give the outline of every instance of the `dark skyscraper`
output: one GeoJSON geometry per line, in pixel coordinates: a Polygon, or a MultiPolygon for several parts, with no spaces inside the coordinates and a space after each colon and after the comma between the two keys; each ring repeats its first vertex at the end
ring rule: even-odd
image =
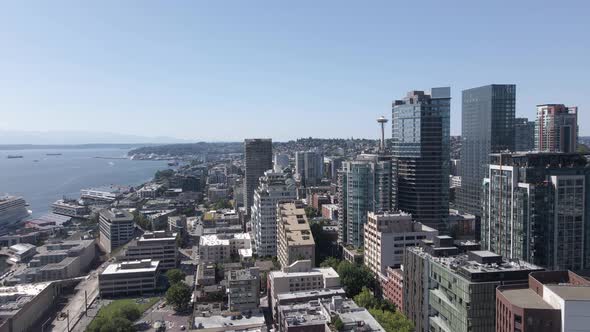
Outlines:
{"type": "Polygon", "coordinates": [[[392,126],[393,138],[392,142],[393,172],[393,199],[395,208],[412,214],[413,218],[417,221],[444,232],[447,228],[449,209],[450,140],[450,87],[432,88],[430,95],[420,91],[410,91],[403,100],[396,100],[393,105],[392,116],[392,126]]]}
{"type": "Polygon", "coordinates": [[[461,210],[481,217],[481,204],[482,182],[487,173],[490,153],[514,150],[514,131],[516,86],[511,84],[503,85],[494,84],[462,91],[462,136],[461,159],[461,187],[458,198],[458,204],[461,210]]]}
{"type": "Polygon", "coordinates": [[[245,161],[244,190],[244,206],[248,214],[250,213],[250,208],[253,202],[253,194],[259,183],[259,178],[264,175],[264,171],[271,170],[273,166],[272,161],[272,143],[271,139],[246,139],[244,143],[245,161]]]}
{"type": "Polygon", "coordinates": [[[514,151],[534,151],[535,121],[530,121],[526,118],[516,118],[514,128],[515,146],[514,151]]]}

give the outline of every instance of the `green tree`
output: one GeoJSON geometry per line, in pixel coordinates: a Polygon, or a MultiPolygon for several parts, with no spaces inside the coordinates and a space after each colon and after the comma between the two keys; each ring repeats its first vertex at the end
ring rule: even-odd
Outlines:
{"type": "Polygon", "coordinates": [[[118,311],[115,316],[118,317],[122,317],[132,322],[140,318],[141,317],[141,313],[139,309],[136,305],[132,304],[134,305],[126,305],[121,307],[118,311]]]}
{"type": "Polygon", "coordinates": [[[187,285],[182,282],[179,282],[174,284],[167,290],[166,294],[166,298],[167,302],[171,304],[175,311],[184,311],[187,309],[191,299],[191,289],[187,285]]]}
{"type": "Polygon", "coordinates": [[[172,285],[176,284],[184,280],[186,276],[186,274],[180,270],[178,269],[170,269],[165,274],[169,284],[172,285]]]}
{"type": "Polygon", "coordinates": [[[306,214],[306,217],[309,219],[316,217],[318,214],[318,210],[313,207],[309,206],[307,208],[306,206],[304,210],[306,214]]]}
{"type": "Polygon", "coordinates": [[[135,330],[131,321],[125,318],[121,317],[114,317],[111,322],[113,322],[112,323],[116,329],[115,331],[118,332],[134,332],[135,330]]]}
{"type": "Polygon", "coordinates": [[[320,265],[320,267],[331,267],[337,270],[339,265],[341,262],[342,261],[334,257],[328,257],[327,259],[323,261],[320,265]]]}
{"type": "Polygon", "coordinates": [[[346,291],[348,297],[353,297],[360,293],[363,287],[373,288],[375,280],[373,274],[367,267],[363,265],[353,264],[347,261],[342,261],[338,266],[337,271],[340,277],[342,283],[346,291]]]}
{"type": "Polygon", "coordinates": [[[380,305],[379,301],[380,302],[367,287],[362,287],[362,288],[361,292],[354,297],[354,301],[358,306],[363,307],[368,309],[370,308],[374,308],[380,305]]]}
{"type": "Polygon", "coordinates": [[[344,324],[339,316],[335,316],[337,317],[335,318],[333,324],[336,330],[339,331],[343,329],[344,325],[344,324]]]}
{"type": "Polygon", "coordinates": [[[372,315],[387,332],[414,332],[414,327],[411,321],[398,311],[390,311],[375,309],[369,309],[370,314],[372,315]]]}

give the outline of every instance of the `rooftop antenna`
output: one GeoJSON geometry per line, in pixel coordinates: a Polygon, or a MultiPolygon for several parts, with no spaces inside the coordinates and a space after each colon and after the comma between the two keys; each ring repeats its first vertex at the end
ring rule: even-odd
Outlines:
{"type": "Polygon", "coordinates": [[[379,148],[381,153],[384,153],[385,151],[385,143],[384,130],[385,124],[389,121],[383,116],[381,116],[381,117],[377,119],[377,121],[381,126],[381,135],[380,148],[379,148]]]}

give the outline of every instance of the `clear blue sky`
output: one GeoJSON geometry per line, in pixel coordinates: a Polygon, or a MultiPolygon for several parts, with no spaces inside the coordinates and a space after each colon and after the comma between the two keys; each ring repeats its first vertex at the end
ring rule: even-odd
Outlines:
{"type": "Polygon", "coordinates": [[[246,137],[269,137],[280,140],[302,137],[378,137],[376,118],[381,115],[391,117],[391,101],[403,97],[407,91],[449,85],[452,89],[452,134],[460,134],[461,90],[491,83],[517,83],[517,115],[533,117],[536,103],[559,103],[579,106],[581,135],[590,135],[590,32],[588,1],[185,1],[43,1],[37,2],[13,1],[0,3],[0,129],[27,130],[74,130],[110,132],[149,136],[168,136],[197,140],[240,140],[246,137]]]}

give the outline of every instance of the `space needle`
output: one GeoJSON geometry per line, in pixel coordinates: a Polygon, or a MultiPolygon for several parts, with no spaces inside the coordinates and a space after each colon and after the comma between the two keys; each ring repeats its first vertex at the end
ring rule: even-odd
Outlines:
{"type": "Polygon", "coordinates": [[[377,119],[377,121],[381,126],[381,135],[380,148],[380,152],[384,153],[385,151],[385,141],[384,130],[385,124],[389,121],[383,116],[381,116],[381,117],[377,119]]]}

